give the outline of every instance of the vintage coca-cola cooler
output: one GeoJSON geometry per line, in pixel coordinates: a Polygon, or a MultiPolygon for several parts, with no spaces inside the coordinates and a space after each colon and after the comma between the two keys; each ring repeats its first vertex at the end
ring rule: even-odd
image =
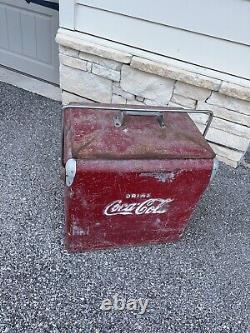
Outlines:
{"type": "MultiPolygon", "coordinates": [[[[66,229],[65,242],[67,250],[72,252],[96,249],[153,243],[171,242],[179,239],[182,235],[189,219],[199,199],[208,185],[215,166],[214,160],[215,154],[195,125],[187,113],[198,111],[169,108],[164,108],[112,105],[90,105],[69,105],[64,108],[63,127],[63,164],[65,168],[65,215],[66,229]]],[[[212,115],[210,111],[199,111],[208,114],[209,118],[205,131],[211,123],[212,115]]]]}

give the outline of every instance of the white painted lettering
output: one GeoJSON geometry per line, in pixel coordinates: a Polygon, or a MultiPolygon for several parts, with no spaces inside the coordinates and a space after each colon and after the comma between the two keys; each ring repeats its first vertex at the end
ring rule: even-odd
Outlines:
{"type": "Polygon", "coordinates": [[[125,203],[121,200],[117,200],[110,203],[104,208],[104,215],[108,216],[119,215],[129,215],[158,214],[162,214],[166,212],[168,208],[168,204],[174,200],[169,198],[167,199],[157,198],[155,199],[149,199],[142,202],[125,203]]]}

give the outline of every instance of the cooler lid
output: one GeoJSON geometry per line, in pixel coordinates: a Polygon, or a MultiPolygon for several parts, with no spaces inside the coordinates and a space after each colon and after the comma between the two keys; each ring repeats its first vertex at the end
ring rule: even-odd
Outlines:
{"type": "Polygon", "coordinates": [[[64,159],[64,164],[69,158],[82,159],[113,159],[115,160],[120,159],[124,160],[129,159],[213,159],[215,154],[187,113],[180,109],[174,108],[161,108],[164,112],[158,112],[159,108],[132,106],[99,104],[95,105],[90,104],[81,106],[68,106],[64,111],[64,146],[63,151],[64,159]]]}

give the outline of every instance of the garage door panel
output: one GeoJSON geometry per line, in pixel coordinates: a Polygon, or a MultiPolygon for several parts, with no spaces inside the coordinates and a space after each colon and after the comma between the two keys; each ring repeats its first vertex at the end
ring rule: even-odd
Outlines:
{"type": "Polygon", "coordinates": [[[51,58],[52,52],[51,47],[51,43],[46,42],[51,39],[52,34],[51,27],[51,21],[47,18],[49,17],[37,17],[36,22],[36,31],[40,33],[36,36],[37,40],[37,58],[41,61],[46,63],[49,64],[51,63],[51,58]]]}
{"type": "Polygon", "coordinates": [[[14,2],[10,0],[6,4],[6,0],[0,0],[0,64],[51,82],[59,83],[59,71],[58,48],[54,40],[58,27],[58,12],[54,10],[33,4],[28,4],[23,0],[18,0],[14,2]]]}
{"type": "Polygon", "coordinates": [[[6,10],[7,24],[8,36],[9,46],[9,50],[20,54],[22,53],[22,37],[21,33],[20,16],[20,11],[14,8],[8,7],[6,10]]]}
{"type": "Polygon", "coordinates": [[[0,47],[8,49],[8,36],[6,12],[6,8],[0,4],[0,39],[0,47]]]}
{"type": "Polygon", "coordinates": [[[35,21],[35,16],[29,13],[22,13],[21,18],[21,22],[22,36],[26,36],[23,40],[22,46],[23,54],[24,55],[28,57],[35,58],[36,58],[37,54],[36,47],[36,28],[35,24],[36,20],[35,21]]]}

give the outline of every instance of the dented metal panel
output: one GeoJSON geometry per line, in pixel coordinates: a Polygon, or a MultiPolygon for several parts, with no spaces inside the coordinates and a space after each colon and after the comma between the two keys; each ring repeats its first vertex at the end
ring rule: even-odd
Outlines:
{"type": "Polygon", "coordinates": [[[115,127],[113,122],[114,112],[78,108],[67,109],[64,120],[64,157],[66,168],[65,205],[66,235],[66,246],[69,251],[77,251],[151,243],[168,242],[179,239],[182,235],[189,219],[197,203],[208,184],[212,173],[214,154],[187,115],[170,113],[164,116],[165,128],[161,127],[155,118],[147,117],[128,117],[120,128],[115,127]]]}

